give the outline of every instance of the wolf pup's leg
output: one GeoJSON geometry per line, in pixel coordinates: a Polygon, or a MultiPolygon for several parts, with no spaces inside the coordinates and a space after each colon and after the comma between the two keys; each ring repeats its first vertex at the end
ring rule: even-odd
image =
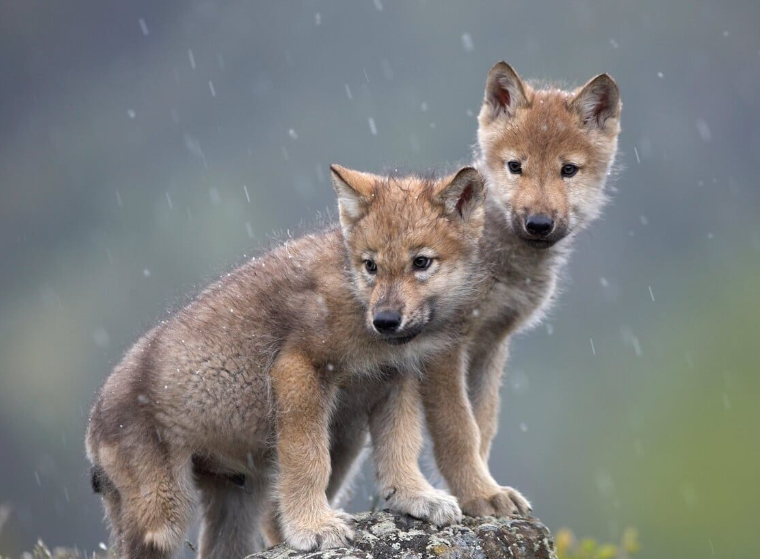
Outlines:
{"type": "Polygon", "coordinates": [[[263,477],[247,475],[238,481],[234,481],[226,477],[209,474],[197,475],[197,481],[200,492],[201,524],[199,552],[199,559],[241,559],[262,549],[261,540],[257,533],[257,524],[261,511],[266,504],[266,483],[263,477]]]}
{"type": "Polygon", "coordinates": [[[467,395],[465,379],[466,361],[463,348],[458,347],[439,356],[426,367],[427,374],[423,388],[425,408],[437,464],[452,492],[458,499],[464,513],[472,516],[501,515],[526,513],[531,509],[528,501],[513,488],[499,486],[490,474],[481,454],[480,432],[467,395]]]}
{"type": "Polygon", "coordinates": [[[340,506],[340,493],[351,485],[353,474],[360,468],[361,462],[357,463],[357,458],[366,446],[367,438],[367,415],[358,413],[358,417],[349,418],[339,417],[339,426],[334,423],[331,432],[331,473],[327,491],[327,498],[333,506],[340,506]]]}
{"type": "Polygon", "coordinates": [[[418,461],[423,444],[421,414],[421,401],[418,382],[413,378],[403,378],[391,390],[386,400],[380,402],[370,414],[370,429],[375,456],[380,491],[390,508],[438,525],[452,524],[461,520],[461,511],[454,497],[432,487],[420,472],[418,461]]]}
{"type": "MultiPolygon", "coordinates": [[[[326,494],[328,500],[332,506],[341,506],[341,498],[343,493],[352,481],[353,474],[359,470],[361,463],[357,458],[366,444],[367,438],[366,419],[362,417],[361,421],[353,421],[343,422],[337,427],[334,421],[331,430],[331,445],[330,449],[331,463],[331,473],[326,494]]],[[[270,498],[261,517],[260,529],[268,548],[284,541],[277,511],[277,505],[274,499],[270,498]]]]}
{"type": "Polygon", "coordinates": [[[166,448],[160,448],[156,441],[147,436],[133,438],[130,446],[122,451],[119,447],[101,445],[98,451],[103,470],[109,481],[107,486],[101,488],[104,502],[112,529],[112,539],[117,559],[170,559],[180,549],[190,521],[194,504],[195,490],[192,477],[190,456],[182,452],[170,453],[166,448]]]}
{"type": "Polygon", "coordinates": [[[93,492],[100,495],[104,506],[106,520],[110,530],[109,548],[112,556],[119,558],[124,556],[124,552],[122,548],[124,537],[123,529],[121,527],[121,497],[112,482],[107,476],[101,466],[95,464],[91,469],[91,483],[93,492]]]}
{"type": "Polygon", "coordinates": [[[272,381],[277,407],[277,448],[280,470],[278,484],[278,503],[282,531],[286,541],[293,547],[303,550],[346,546],[353,537],[352,518],[346,514],[331,508],[326,496],[330,473],[329,422],[336,389],[329,385],[318,375],[309,358],[295,352],[287,350],[278,357],[271,371],[272,381]]]}
{"type": "Polygon", "coordinates": [[[471,358],[468,368],[468,391],[474,414],[480,433],[480,455],[487,464],[493,439],[496,434],[498,426],[498,417],[500,406],[500,387],[509,352],[509,340],[507,339],[500,343],[496,342],[487,345],[477,344],[469,350],[471,358]]]}

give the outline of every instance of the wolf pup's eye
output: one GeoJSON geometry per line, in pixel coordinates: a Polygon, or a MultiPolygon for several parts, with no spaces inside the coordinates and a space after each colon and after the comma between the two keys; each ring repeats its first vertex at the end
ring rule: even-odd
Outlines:
{"type": "Polygon", "coordinates": [[[367,259],[364,262],[365,267],[368,273],[372,274],[376,273],[377,269],[377,265],[373,260],[367,259]]]}
{"type": "Polygon", "coordinates": [[[429,268],[432,263],[432,259],[424,256],[417,256],[413,261],[413,265],[416,270],[425,270],[429,268]]]}
{"type": "Polygon", "coordinates": [[[521,174],[522,172],[521,162],[514,160],[507,162],[507,164],[508,170],[513,174],[521,174]]]}
{"type": "Polygon", "coordinates": [[[579,169],[577,165],[571,164],[564,164],[561,170],[561,177],[566,178],[573,177],[577,173],[579,169]]]}

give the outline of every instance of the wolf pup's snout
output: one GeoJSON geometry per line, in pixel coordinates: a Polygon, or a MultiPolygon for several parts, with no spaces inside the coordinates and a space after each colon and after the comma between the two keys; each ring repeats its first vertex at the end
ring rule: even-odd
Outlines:
{"type": "Polygon", "coordinates": [[[389,310],[382,310],[375,313],[373,317],[373,327],[381,334],[388,334],[396,332],[402,321],[402,317],[397,311],[389,310]]]}
{"type": "Polygon", "coordinates": [[[534,214],[528,216],[525,221],[525,229],[530,234],[539,237],[546,237],[554,230],[554,220],[550,216],[542,214],[534,214]]]}

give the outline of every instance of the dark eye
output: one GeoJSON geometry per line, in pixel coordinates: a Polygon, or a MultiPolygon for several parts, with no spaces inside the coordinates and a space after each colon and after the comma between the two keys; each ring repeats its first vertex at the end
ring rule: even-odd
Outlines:
{"type": "Polygon", "coordinates": [[[413,261],[413,265],[416,270],[425,270],[430,267],[431,263],[432,263],[432,259],[424,256],[417,256],[413,261]]]}
{"type": "Polygon", "coordinates": [[[365,267],[368,273],[372,274],[376,273],[377,269],[377,265],[373,260],[367,259],[365,260],[364,261],[365,267]]]}
{"type": "Polygon", "coordinates": [[[561,176],[565,178],[573,177],[578,171],[578,166],[571,164],[564,164],[561,170],[561,176]]]}
{"type": "Polygon", "coordinates": [[[521,174],[522,172],[521,162],[514,160],[507,162],[507,166],[511,174],[521,174]]]}

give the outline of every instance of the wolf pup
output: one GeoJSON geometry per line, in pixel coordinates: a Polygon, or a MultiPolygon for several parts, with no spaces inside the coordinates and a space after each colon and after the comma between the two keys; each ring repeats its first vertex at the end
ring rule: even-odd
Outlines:
{"type": "Polygon", "coordinates": [[[196,503],[201,507],[200,557],[243,557],[257,549],[256,527],[270,498],[277,502],[279,527],[286,541],[298,550],[342,546],[352,538],[351,517],[330,507],[327,494],[332,458],[343,431],[355,433],[368,424],[375,451],[379,483],[392,508],[441,524],[456,522],[462,516],[454,498],[429,486],[416,465],[422,441],[416,376],[427,358],[451,344],[458,331],[453,318],[471,303],[483,281],[478,252],[484,221],[484,182],[472,167],[440,180],[412,177],[381,177],[332,166],[332,179],[339,199],[340,227],[291,241],[235,270],[202,292],[192,303],[139,339],[107,379],[92,410],[86,439],[87,455],[92,464],[93,488],[102,495],[117,558],[169,558],[180,549],[196,503]]]}
{"type": "Polygon", "coordinates": [[[464,513],[475,516],[526,512],[530,505],[516,490],[500,487],[489,474],[487,460],[497,426],[500,381],[507,360],[510,335],[539,321],[550,304],[575,237],[598,215],[606,200],[605,183],[613,164],[617,148],[621,104],[617,84],[606,73],[596,77],[574,92],[537,88],[524,83],[509,65],[500,61],[488,73],[484,101],[479,116],[478,141],[475,166],[485,178],[487,187],[486,222],[479,249],[490,272],[490,283],[473,311],[464,342],[450,347],[449,353],[439,353],[426,367],[424,389],[425,406],[437,464],[464,513]]]}

